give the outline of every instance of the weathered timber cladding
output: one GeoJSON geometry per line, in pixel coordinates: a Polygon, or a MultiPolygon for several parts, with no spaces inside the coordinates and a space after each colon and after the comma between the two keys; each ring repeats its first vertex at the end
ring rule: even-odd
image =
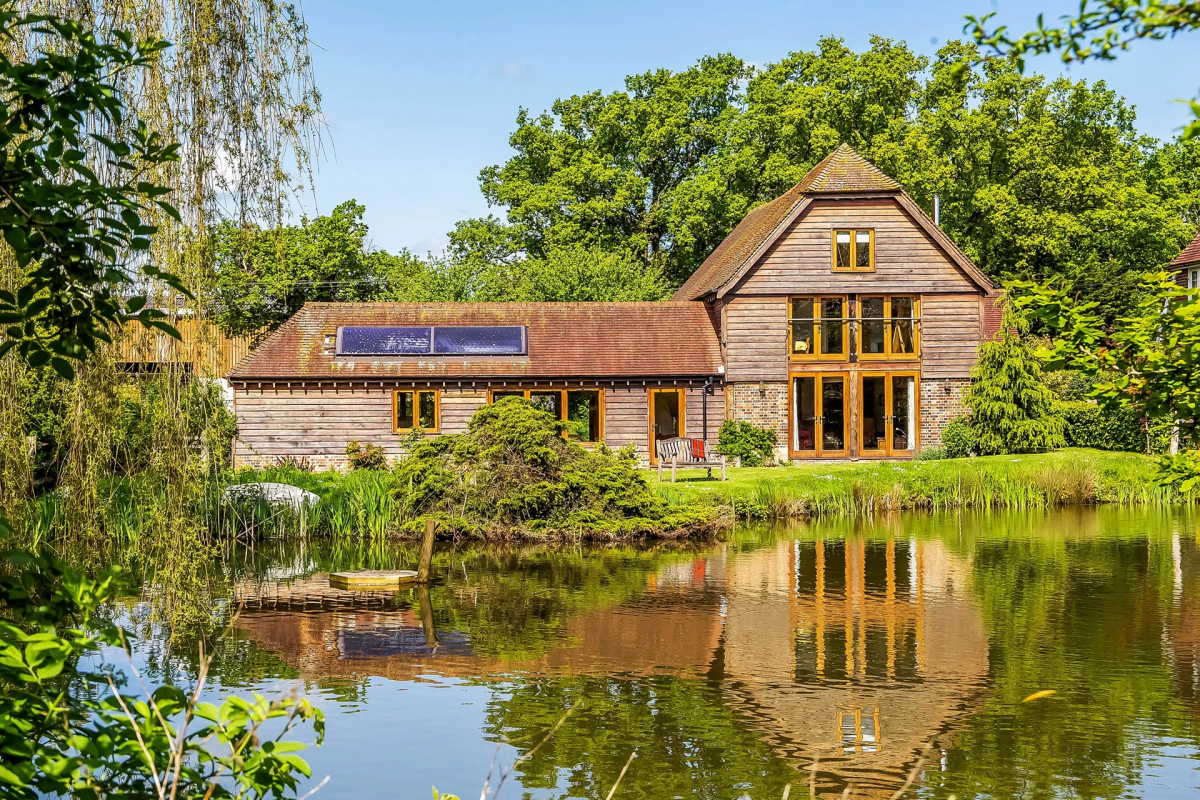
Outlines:
{"type": "Polygon", "coordinates": [[[645,387],[639,386],[627,388],[614,388],[605,392],[605,441],[610,447],[617,448],[623,447],[633,442],[641,454],[647,454],[649,430],[649,418],[648,395],[645,387]]]}
{"type": "Polygon", "coordinates": [[[852,293],[956,293],[980,291],[900,206],[893,198],[818,200],[769,249],[730,293],[743,298],[753,295],[808,294],[823,292],[852,293]],[[875,229],[876,271],[871,273],[836,273],[831,270],[831,229],[842,228],[871,228],[875,229]]]}
{"type": "Polygon", "coordinates": [[[922,295],[921,350],[922,376],[928,378],[967,378],[976,361],[976,351],[982,336],[982,313],[984,300],[977,294],[959,294],[955,295],[922,295]]]}
{"type": "Polygon", "coordinates": [[[730,382],[751,381],[785,381],[788,373],[788,306],[786,297],[735,297],[726,305],[724,339],[727,356],[726,380],[730,382]]]}
{"type": "MultiPolygon", "coordinates": [[[[400,454],[400,437],[392,432],[392,391],[337,388],[319,389],[235,389],[234,400],[239,427],[235,450],[235,464],[270,464],[282,457],[308,458],[322,466],[343,466],[345,446],[352,440],[379,445],[393,458],[400,454]]],[[[486,401],[486,392],[443,391],[441,395],[441,432],[461,433],[476,409],[486,401]]]]}
{"type": "MultiPolygon", "coordinates": [[[[685,435],[689,438],[704,438],[704,388],[688,388],[686,396],[685,423],[685,435]]],[[[725,397],[722,385],[716,384],[707,399],[707,443],[714,448],[717,444],[719,429],[725,418],[725,397]]]]}

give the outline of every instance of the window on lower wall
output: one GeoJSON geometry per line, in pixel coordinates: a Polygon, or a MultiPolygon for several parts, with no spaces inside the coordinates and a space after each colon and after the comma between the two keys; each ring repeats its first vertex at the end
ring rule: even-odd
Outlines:
{"type": "Polygon", "coordinates": [[[864,296],[859,299],[859,354],[863,359],[916,358],[919,354],[919,299],[913,296],[864,296]]]}
{"type": "Polygon", "coordinates": [[[603,389],[582,389],[550,388],[544,389],[510,390],[494,390],[489,392],[489,403],[508,397],[523,397],[536,407],[548,412],[566,424],[565,438],[585,444],[599,442],[603,436],[603,389]]]}
{"type": "Polygon", "coordinates": [[[845,296],[815,297],[794,297],[790,299],[791,357],[795,360],[826,359],[845,359],[848,352],[848,323],[846,311],[847,304],[845,296]]]}
{"type": "Polygon", "coordinates": [[[393,431],[399,433],[420,429],[427,432],[438,432],[440,415],[440,398],[437,390],[396,390],[393,395],[393,431]]]}

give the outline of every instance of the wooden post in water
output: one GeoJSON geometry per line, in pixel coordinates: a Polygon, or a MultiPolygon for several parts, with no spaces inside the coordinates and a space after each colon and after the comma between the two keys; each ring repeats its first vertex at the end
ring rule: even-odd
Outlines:
{"type": "Polygon", "coordinates": [[[438,644],[433,618],[433,612],[428,584],[418,584],[414,590],[416,594],[420,611],[426,647],[429,650],[433,650],[438,644]]]}
{"type": "Polygon", "coordinates": [[[419,583],[429,583],[435,536],[437,524],[436,520],[426,518],[416,581],[419,583]]]}

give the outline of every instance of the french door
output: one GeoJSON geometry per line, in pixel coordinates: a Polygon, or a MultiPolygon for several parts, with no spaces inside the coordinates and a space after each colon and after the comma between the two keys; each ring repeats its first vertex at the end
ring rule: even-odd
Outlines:
{"type": "Polygon", "coordinates": [[[649,389],[649,445],[650,463],[657,464],[657,441],[685,436],[684,420],[685,406],[685,389],[649,389]]]}
{"type": "Polygon", "coordinates": [[[789,449],[791,456],[796,458],[843,457],[848,455],[848,428],[849,376],[843,373],[792,374],[790,390],[791,424],[789,449]]]}
{"type": "Polygon", "coordinates": [[[911,456],[916,450],[919,421],[917,399],[918,378],[916,372],[887,372],[883,373],[863,373],[860,378],[859,397],[859,434],[860,456],[871,457],[911,456]]]}

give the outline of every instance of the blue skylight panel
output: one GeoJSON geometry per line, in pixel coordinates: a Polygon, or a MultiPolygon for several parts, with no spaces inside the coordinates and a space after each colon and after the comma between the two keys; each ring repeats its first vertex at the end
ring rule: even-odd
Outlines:
{"type": "Polygon", "coordinates": [[[526,351],[525,328],[521,326],[493,326],[447,327],[438,326],[434,330],[433,353],[444,355],[523,355],[526,351]]]}
{"type": "Polygon", "coordinates": [[[341,328],[339,353],[350,355],[424,355],[431,353],[432,331],[430,327],[390,327],[376,326],[350,327],[341,328]]]}

